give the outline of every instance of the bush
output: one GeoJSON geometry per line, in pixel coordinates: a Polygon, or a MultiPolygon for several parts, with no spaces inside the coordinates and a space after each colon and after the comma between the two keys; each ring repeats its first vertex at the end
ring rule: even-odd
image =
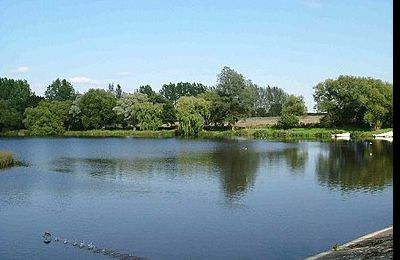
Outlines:
{"type": "Polygon", "coordinates": [[[13,153],[10,152],[0,151],[0,169],[3,168],[13,166],[16,162],[14,158],[14,157],[13,153]]]}
{"type": "Polygon", "coordinates": [[[277,127],[279,128],[286,129],[290,129],[295,127],[298,126],[299,122],[299,118],[297,116],[290,114],[283,114],[280,118],[277,123],[277,127]]]}

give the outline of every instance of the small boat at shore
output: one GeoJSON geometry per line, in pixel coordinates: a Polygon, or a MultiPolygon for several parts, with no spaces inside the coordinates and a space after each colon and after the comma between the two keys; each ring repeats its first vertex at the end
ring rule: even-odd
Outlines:
{"type": "Polygon", "coordinates": [[[332,134],[331,137],[333,138],[337,138],[350,139],[350,135],[352,135],[348,132],[344,133],[332,134]]]}
{"type": "Polygon", "coordinates": [[[382,140],[390,142],[393,142],[393,137],[381,137],[377,136],[379,137],[374,137],[375,140],[382,140]]]}
{"type": "Polygon", "coordinates": [[[389,132],[379,134],[375,134],[373,135],[375,139],[376,138],[393,138],[393,131],[389,131],[389,132]]]}

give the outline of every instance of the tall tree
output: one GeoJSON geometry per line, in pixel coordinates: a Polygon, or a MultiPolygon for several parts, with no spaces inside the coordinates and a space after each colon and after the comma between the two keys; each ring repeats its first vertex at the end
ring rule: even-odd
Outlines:
{"type": "Polygon", "coordinates": [[[120,99],[122,96],[122,89],[120,85],[118,83],[117,86],[115,90],[115,92],[117,99],[120,99]]]}
{"type": "Polygon", "coordinates": [[[66,80],[65,79],[61,80],[58,78],[52,82],[47,88],[45,92],[45,98],[51,101],[57,100],[58,101],[64,101],[68,100],[73,101],[76,97],[76,92],[71,83],[66,80]]]}
{"type": "Polygon", "coordinates": [[[176,101],[181,97],[186,96],[193,96],[195,97],[200,94],[205,92],[208,88],[206,86],[200,83],[178,82],[179,83],[174,83],[164,84],[160,90],[160,94],[163,96],[173,104],[176,105],[176,101]]]}
{"type": "Polygon", "coordinates": [[[224,67],[219,75],[218,74],[216,88],[217,94],[221,97],[221,101],[223,101],[219,103],[219,108],[223,116],[222,115],[223,120],[228,122],[231,126],[239,120],[245,118],[249,116],[253,107],[256,98],[252,89],[248,82],[243,75],[228,67],[224,67]]]}
{"type": "Polygon", "coordinates": [[[283,105],[286,101],[288,95],[283,89],[276,87],[272,87],[269,86],[265,87],[257,87],[257,96],[256,100],[255,105],[256,116],[280,116],[283,105]]]}

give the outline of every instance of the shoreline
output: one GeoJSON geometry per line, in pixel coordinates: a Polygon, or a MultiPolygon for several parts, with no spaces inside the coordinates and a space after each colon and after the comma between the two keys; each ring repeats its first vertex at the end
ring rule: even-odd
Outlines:
{"type": "MultiPolygon", "coordinates": [[[[286,130],[265,127],[263,128],[240,128],[235,130],[215,131],[207,131],[203,130],[199,135],[193,138],[221,138],[242,137],[252,139],[281,140],[322,140],[326,141],[331,140],[336,140],[331,138],[332,134],[347,132],[351,134],[351,140],[374,140],[374,134],[377,134],[394,130],[391,128],[387,128],[379,130],[373,131],[358,129],[351,129],[313,128],[297,128],[286,130]]],[[[144,131],[136,130],[97,130],[75,131],[67,131],[60,135],[34,136],[29,134],[29,131],[25,130],[11,131],[0,133],[0,137],[126,137],[149,138],[167,138],[179,136],[179,134],[176,129],[171,130],[144,131]]]]}
{"type": "Polygon", "coordinates": [[[306,260],[333,259],[365,259],[363,258],[374,259],[382,258],[389,259],[393,259],[393,225],[384,228],[357,238],[346,243],[342,245],[337,246],[336,250],[332,249],[318,254],[313,256],[307,257],[306,260]]]}

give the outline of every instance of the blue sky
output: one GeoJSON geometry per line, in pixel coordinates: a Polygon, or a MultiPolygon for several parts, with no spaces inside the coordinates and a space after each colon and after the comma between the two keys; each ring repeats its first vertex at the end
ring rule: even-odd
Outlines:
{"type": "Polygon", "coordinates": [[[106,88],[109,82],[120,83],[124,91],[130,92],[145,84],[149,84],[158,91],[163,83],[183,81],[198,82],[211,86],[216,84],[216,76],[224,66],[229,66],[257,84],[282,87],[288,93],[304,96],[310,112],[313,106],[313,86],[328,78],[336,78],[341,74],[374,77],[393,83],[393,2],[382,0],[322,0],[246,1],[225,0],[179,1],[59,1],[53,0],[33,1],[0,1],[0,77],[27,79],[35,93],[42,95],[49,84],[57,77],[69,79],[76,89],[83,92],[90,88],[106,88]]]}

